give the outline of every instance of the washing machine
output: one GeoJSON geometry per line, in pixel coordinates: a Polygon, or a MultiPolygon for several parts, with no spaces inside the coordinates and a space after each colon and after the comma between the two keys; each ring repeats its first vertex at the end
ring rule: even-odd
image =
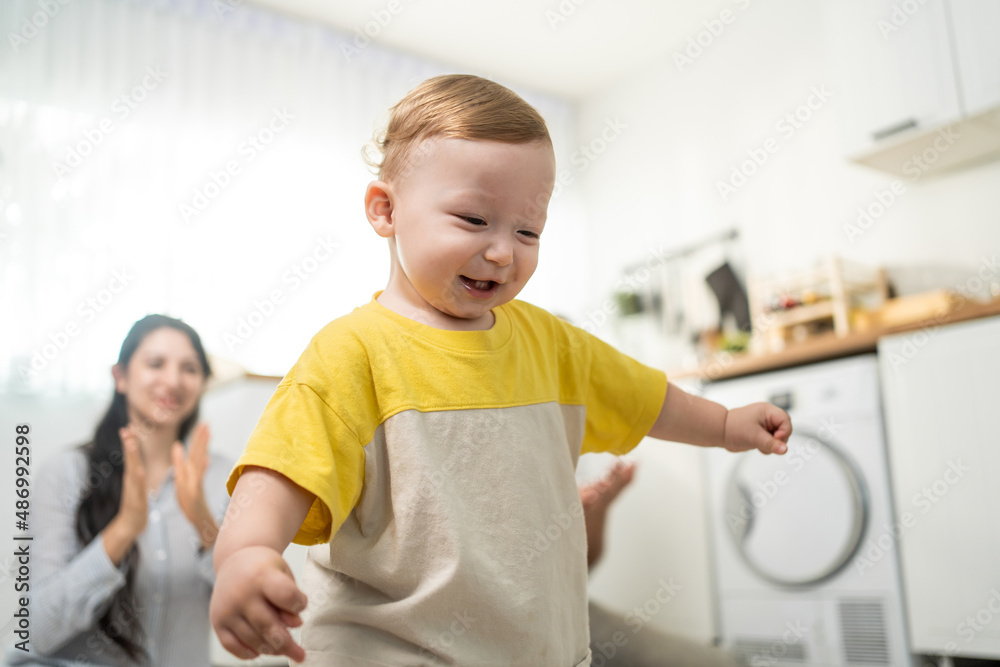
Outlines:
{"type": "Polygon", "coordinates": [[[703,396],[731,408],[759,401],[772,402],[790,412],[794,431],[785,456],[765,455],[756,451],[734,454],[718,448],[704,451],[717,604],[717,621],[723,644],[753,666],[815,665],[820,666],[919,666],[919,659],[908,653],[896,538],[902,528],[894,524],[875,355],[866,355],[707,384],[703,396]]]}

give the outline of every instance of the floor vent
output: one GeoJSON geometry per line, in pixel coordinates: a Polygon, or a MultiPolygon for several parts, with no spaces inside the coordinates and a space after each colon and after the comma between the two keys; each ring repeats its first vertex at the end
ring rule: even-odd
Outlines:
{"type": "Polygon", "coordinates": [[[751,667],[768,667],[781,664],[796,663],[805,664],[807,658],[806,647],[799,643],[788,643],[779,636],[771,640],[759,638],[744,638],[736,639],[732,648],[741,659],[742,663],[751,667]]]}
{"type": "Polygon", "coordinates": [[[841,600],[839,606],[839,612],[842,634],[843,650],[847,665],[890,665],[890,658],[884,606],[881,600],[841,600]]]}

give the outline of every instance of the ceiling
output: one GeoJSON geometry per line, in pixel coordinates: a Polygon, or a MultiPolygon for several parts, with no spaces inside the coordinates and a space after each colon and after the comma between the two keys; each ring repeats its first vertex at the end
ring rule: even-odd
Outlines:
{"type": "Polygon", "coordinates": [[[702,21],[718,16],[720,2],[689,0],[441,0],[253,0],[254,4],[330,25],[352,34],[380,16],[384,27],[374,22],[369,30],[377,35],[375,40],[383,45],[482,74],[569,98],[580,98],[601,89],[628,72],[656,58],[664,58],[684,45],[688,37],[702,28],[702,21]]]}

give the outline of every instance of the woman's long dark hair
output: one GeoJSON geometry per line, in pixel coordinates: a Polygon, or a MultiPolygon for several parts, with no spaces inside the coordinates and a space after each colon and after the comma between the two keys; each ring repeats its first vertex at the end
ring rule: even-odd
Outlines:
{"type": "MultiPolygon", "coordinates": [[[[92,441],[82,446],[88,465],[86,484],[76,516],[76,533],[82,545],[88,544],[108,525],[118,512],[122,493],[123,473],[123,450],[119,430],[129,423],[126,397],[116,389],[110,406],[98,425],[92,441]]],[[[116,593],[107,611],[98,621],[98,628],[117,645],[133,661],[146,663],[148,656],[142,645],[143,633],[133,596],[134,579],[139,557],[137,545],[133,544],[121,565],[126,584],[116,593]]],[[[123,342],[117,364],[125,372],[135,351],[148,334],[162,327],[168,327],[181,331],[187,335],[199,359],[206,379],[211,373],[209,362],[198,335],[188,324],[170,317],[153,314],[142,318],[134,324],[123,342]]],[[[197,421],[198,406],[180,426],[178,437],[183,442],[197,421]]],[[[132,424],[140,431],[150,428],[151,424],[132,424]]]]}

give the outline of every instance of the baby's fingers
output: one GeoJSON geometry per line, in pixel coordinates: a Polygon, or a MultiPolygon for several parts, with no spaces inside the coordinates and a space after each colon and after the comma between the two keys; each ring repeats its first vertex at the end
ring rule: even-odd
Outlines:
{"type": "Polygon", "coordinates": [[[756,449],[765,454],[784,454],[787,449],[787,445],[783,442],[774,438],[770,432],[763,428],[759,428],[754,436],[753,441],[756,449]]]}
{"type": "Polygon", "coordinates": [[[246,622],[240,622],[237,626],[239,634],[234,630],[227,628],[219,628],[217,632],[220,642],[225,649],[235,656],[243,660],[251,660],[258,657],[259,653],[246,644],[240,637],[242,636],[252,641],[256,634],[246,622]]]}
{"type": "Polygon", "coordinates": [[[296,615],[307,607],[307,596],[298,589],[290,572],[282,570],[274,570],[266,573],[262,582],[262,592],[265,599],[278,609],[296,615]]]}
{"type": "Polygon", "coordinates": [[[792,432],[792,426],[789,414],[785,411],[771,404],[766,404],[765,426],[772,433],[775,439],[787,442],[788,438],[792,432]]]}
{"type": "Polygon", "coordinates": [[[296,614],[292,614],[286,611],[278,609],[278,613],[281,621],[286,627],[291,627],[295,628],[301,626],[303,622],[300,616],[296,614]]]}
{"type": "Polygon", "coordinates": [[[775,439],[771,439],[768,445],[767,444],[768,449],[762,450],[764,453],[783,454],[787,451],[787,447],[786,443],[775,439]]]}
{"type": "Polygon", "coordinates": [[[758,449],[764,453],[784,454],[787,450],[787,442],[792,430],[791,421],[787,412],[769,403],[761,403],[762,413],[758,422],[763,429],[763,433],[758,433],[758,449]]]}
{"type": "Polygon", "coordinates": [[[289,632],[282,622],[277,611],[263,602],[252,606],[248,611],[247,618],[254,633],[255,643],[248,644],[259,653],[265,654],[284,655],[298,662],[302,661],[305,657],[305,652],[294,640],[289,632]]]}

